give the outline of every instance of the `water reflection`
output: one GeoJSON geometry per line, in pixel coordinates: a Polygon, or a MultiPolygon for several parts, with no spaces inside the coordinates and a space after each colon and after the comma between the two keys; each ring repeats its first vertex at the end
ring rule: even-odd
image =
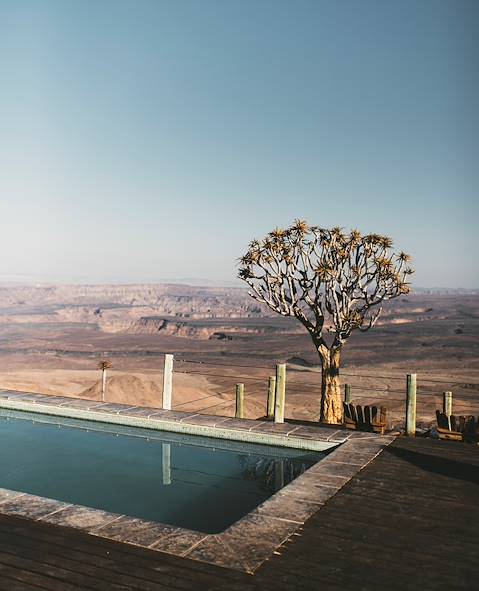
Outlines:
{"type": "Polygon", "coordinates": [[[162,443],[162,479],[163,485],[170,485],[172,481],[171,478],[171,444],[167,443],[162,443]]]}
{"type": "Polygon", "coordinates": [[[239,454],[238,459],[241,469],[241,475],[244,480],[254,480],[260,489],[271,494],[275,493],[281,489],[303,473],[311,466],[312,462],[305,462],[298,459],[286,458],[277,458],[273,459],[252,457],[239,454]]]}

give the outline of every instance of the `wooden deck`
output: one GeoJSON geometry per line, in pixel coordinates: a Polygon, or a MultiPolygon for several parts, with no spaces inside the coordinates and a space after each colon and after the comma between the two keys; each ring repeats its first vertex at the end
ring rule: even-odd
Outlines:
{"type": "Polygon", "coordinates": [[[76,591],[80,589],[101,591],[150,590],[218,591],[367,590],[442,590],[473,589],[477,583],[477,567],[479,560],[479,447],[462,443],[400,438],[355,477],[312,518],[307,522],[300,535],[296,535],[253,575],[243,573],[93,537],[74,531],[21,519],[0,516],[0,589],[7,591],[76,591]]]}

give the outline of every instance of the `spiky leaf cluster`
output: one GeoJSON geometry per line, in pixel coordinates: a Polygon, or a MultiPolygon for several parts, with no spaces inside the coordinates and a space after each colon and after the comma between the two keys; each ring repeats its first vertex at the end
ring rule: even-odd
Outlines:
{"type": "Polygon", "coordinates": [[[98,363],[98,368],[102,370],[103,371],[107,369],[111,369],[113,366],[112,362],[109,360],[103,360],[98,363]]]}
{"type": "Polygon", "coordinates": [[[279,314],[298,318],[317,342],[323,342],[323,328],[326,324],[334,335],[333,346],[340,347],[355,328],[364,331],[372,327],[380,314],[381,309],[371,310],[383,301],[408,293],[410,289],[407,279],[413,271],[408,265],[412,257],[402,252],[396,254],[391,251],[394,242],[388,237],[377,234],[362,235],[357,229],[347,233],[338,227],[327,229],[308,225],[304,220],[296,220],[292,226],[286,229],[276,228],[262,239],[252,241],[247,252],[240,260],[239,277],[246,281],[251,288],[250,295],[279,314]]]}

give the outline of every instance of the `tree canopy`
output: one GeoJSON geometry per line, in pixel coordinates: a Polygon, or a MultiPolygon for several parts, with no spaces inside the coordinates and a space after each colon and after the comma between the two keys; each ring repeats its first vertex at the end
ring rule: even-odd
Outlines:
{"type": "Polygon", "coordinates": [[[381,308],[373,309],[384,301],[410,292],[408,278],[413,272],[409,265],[411,257],[403,252],[396,254],[391,251],[393,243],[389,237],[377,234],[362,235],[357,229],[347,233],[338,227],[327,229],[316,226],[309,226],[304,220],[296,220],[292,226],[286,229],[276,228],[263,239],[251,241],[247,252],[240,260],[239,277],[246,281],[251,288],[250,295],[279,314],[296,317],[305,327],[318,345],[326,345],[323,333],[324,328],[333,335],[330,347],[340,348],[354,330],[367,331],[374,325],[380,314],[381,308]]]}

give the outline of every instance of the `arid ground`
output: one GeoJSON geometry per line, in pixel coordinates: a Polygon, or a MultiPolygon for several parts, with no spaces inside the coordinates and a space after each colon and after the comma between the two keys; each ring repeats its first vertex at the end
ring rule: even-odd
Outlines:
{"type": "MultiPolygon", "coordinates": [[[[320,363],[309,338],[297,321],[273,315],[264,310],[241,289],[219,289],[182,286],[130,286],[0,286],[0,388],[100,399],[101,394],[99,360],[107,357],[114,363],[107,382],[107,400],[140,405],[161,406],[163,354],[175,354],[173,406],[181,410],[192,410],[227,416],[234,414],[235,383],[245,383],[247,417],[259,417],[265,414],[268,376],[273,375],[276,362],[288,362],[286,417],[315,421],[319,418],[320,363]]],[[[454,392],[454,411],[458,414],[479,413],[479,294],[419,294],[401,298],[388,304],[376,326],[368,333],[353,335],[344,350],[341,376],[343,382],[351,383],[354,402],[383,404],[388,408],[391,427],[400,427],[403,423],[406,373],[418,373],[418,423],[427,427],[433,421],[435,409],[440,407],[443,390],[454,392]]]]}

